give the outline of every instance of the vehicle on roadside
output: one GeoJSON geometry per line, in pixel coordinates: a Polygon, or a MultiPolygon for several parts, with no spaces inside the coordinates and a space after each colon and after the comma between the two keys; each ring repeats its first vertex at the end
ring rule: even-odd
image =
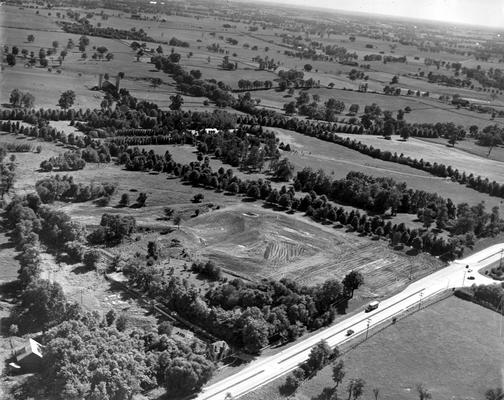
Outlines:
{"type": "Polygon", "coordinates": [[[466,279],[470,280],[474,280],[476,278],[474,276],[470,276],[466,279]]]}
{"type": "Polygon", "coordinates": [[[367,306],[366,305],[365,312],[369,312],[374,310],[378,308],[379,304],[379,302],[377,301],[372,301],[367,306]]]}
{"type": "Polygon", "coordinates": [[[351,329],[348,329],[350,330],[347,330],[346,335],[346,336],[350,336],[355,332],[351,329]]]}

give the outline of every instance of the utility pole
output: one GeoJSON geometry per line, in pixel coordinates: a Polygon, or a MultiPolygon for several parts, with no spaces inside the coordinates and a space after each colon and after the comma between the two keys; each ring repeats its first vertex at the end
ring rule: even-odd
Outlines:
{"type": "Polygon", "coordinates": [[[366,336],[366,341],[368,337],[368,335],[369,329],[371,321],[371,320],[369,317],[367,320],[366,336]]]}
{"type": "Polygon", "coordinates": [[[420,293],[419,307],[419,311],[421,308],[421,304],[423,295],[423,291],[421,292],[420,293]]]}
{"type": "Polygon", "coordinates": [[[503,305],[504,299],[504,295],[501,295],[497,309],[497,310],[501,316],[500,321],[499,333],[499,337],[502,337],[503,320],[504,316],[504,307],[503,309],[504,303],[503,305]]]}

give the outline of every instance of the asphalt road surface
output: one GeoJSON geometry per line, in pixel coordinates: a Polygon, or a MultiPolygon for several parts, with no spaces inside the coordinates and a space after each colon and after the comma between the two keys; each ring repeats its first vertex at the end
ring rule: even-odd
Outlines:
{"type": "Polygon", "coordinates": [[[362,311],[336,324],[324,329],[303,341],[269,357],[259,358],[238,373],[204,388],[195,399],[200,400],[224,400],[228,394],[236,398],[250,392],[267,383],[276,379],[294,369],[301,363],[307,360],[312,347],[323,339],[332,347],[341,344],[359,335],[367,334],[368,329],[400,314],[411,307],[421,307],[421,301],[452,288],[466,286],[497,283],[495,281],[478,273],[480,269],[492,263],[499,261],[504,251],[504,242],[490,247],[464,259],[454,261],[450,265],[411,284],[400,293],[380,302],[379,307],[371,312],[362,311]],[[349,329],[355,331],[350,337],[346,334],[349,329]]]}

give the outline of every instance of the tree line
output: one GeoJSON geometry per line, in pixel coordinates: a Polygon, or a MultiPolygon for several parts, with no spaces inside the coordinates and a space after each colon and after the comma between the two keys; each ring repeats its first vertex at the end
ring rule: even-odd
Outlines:
{"type": "Polygon", "coordinates": [[[110,198],[116,191],[117,185],[109,183],[94,183],[87,185],[80,183],[75,183],[73,177],[68,175],[62,175],[57,174],[37,181],[35,187],[38,195],[43,203],[53,203],[54,201],[75,202],[83,202],[103,198],[110,198]]]}

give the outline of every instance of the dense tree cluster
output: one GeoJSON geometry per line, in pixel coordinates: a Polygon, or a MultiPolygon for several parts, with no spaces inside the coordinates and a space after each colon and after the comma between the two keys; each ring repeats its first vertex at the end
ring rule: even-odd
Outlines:
{"type": "Polygon", "coordinates": [[[134,217],[130,216],[124,216],[116,214],[108,214],[106,213],[102,215],[99,227],[91,233],[88,237],[89,242],[93,244],[106,244],[108,245],[120,243],[125,238],[129,236],[136,231],[136,221],[134,217]]]}
{"type": "Polygon", "coordinates": [[[222,270],[211,261],[204,262],[194,262],[191,267],[191,270],[196,273],[203,275],[212,280],[220,280],[222,276],[222,270]]]}
{"type": "Polygon", "coordinates": [[[473,84],[470,79],[462,79],[455,77],[442,74],[435,74],[430,71],[427,77],[430,83],[436,83],[441,84],[446,86],[463,88],[465,87],[469,87],[473,84]]]}
{"type": "Polygon", "coordinates": [[[14,107],[31,108],[33,107],[35,98],[34,97],[31,93],[27,92],[22,92],[17,89],[13,89],[10,95],[9,101],[13,108],[14,107]]]}
{"type": "Polygon", "coordinates": [[[83,169],[87,163],[81,157],[80,153],[72,151],[68,151],[55,157],[52,157],[47,160],[42,161],[40,165],[41,170],[46,171],[51,171],[55,170],[62,171],[73,171],[83,169]]]}
{"type": "Polygon", "coordinates": [[[259,126],[245,127],[241,126],[232,132],[230,131],[219,131],[216,133],[209,133],[203,132],[198,135],[196,144],[199,151],[205,154],[213,154],[224,162],[236,167],[239,166],[243,169],[248,170],[262,170],[265,160],[278,157],[278,150],[274,133],[263,129],[259,126]]]}
{"type": "Polygon", "coordinates": [[[61,176],[57,174],[37,181],[35,187],[40,198],[43,203],[51,203],[55,201],[76,202],[83,202],[104,197],[110,198],[115,193],[117,185],[109,183],[92,183],[89,185],[75,183],[72,176],[67,175],[61,176]]]}
{"type": "Polygon", "coordinates": [[[140,260],[134,258],[122,269],[128,276],[131,284],[156,299],[188,320],[197,321],[200,326],[215,335],[252,353],[256,353],[272,341],[286,341],[295,339],[307,329],[317,329],[332,322],[335,312],[332,305],[348,299],[348,293],[344,286],[336,280],[329,280],[322,285],[311,287],[300,286],[293,281],[285,279],[279,281],[265,280],[259,283],[245,283],[238,279],[228,282],[219,282],[204,296],[200,295],[197,289],[160,266],[153,265],[149,266],[142,265],[140,260]]]}
{"type": "Polygon", "coordinates": [[[394,213],[398,212],[415,213],[421,208],[432,202],[436,203],[443,200],[437,194],[416,190],[408,189],[405,183],[397,183],[391,178],[375,178],[359,172],[350,172],[345,179],[333,180],[321,170],[315,172],[310,167],[298,172],[293,186],[298,190],[309,192],[313,190],[319,195],[325,195],[330,199],[340,203],[351,204],[362,209],[382,214],[389,209],[394,213]]]}
{"type": "Polygon", "coordinates": [[[168,43],[171,46],[188,48],[189,46],[190,48],[189,43],[182,40],[175,38],[177,37],[172,37],[168,43]]]}
{"type": "Polygon", "coordinates": [[[12,320],[24,331],[29,331],[41,329],[45,330],[60,323],[73,316],[79,310],[79,306],[66,300],[62,288],[58,283],[40,279],[35,279],[25,287],[21,294],[19,302],[14,309],[11,315],[12,320]]]}
{"type": "Polygon", "coordinates": [[[147,333],[137,329],[125,331],[122,315],[116,318],[115,313],[109,312],[103,320],[95,313],[79,313],[45,333],[42,341],[45,345],[42,372],[37,378],[46,395],[56,399],[80,398],[87,400],[105,398],[118,400],[131,399],[137,394],[151,389],[158,385],[164,386],[169,396],[185,396],[200,389],[212,375],[216,366],[207,356],[207,347],[197,339],[193,339],[189,342],[170,337],[164,329],[162,333],[151,332],[147,333]]]}

